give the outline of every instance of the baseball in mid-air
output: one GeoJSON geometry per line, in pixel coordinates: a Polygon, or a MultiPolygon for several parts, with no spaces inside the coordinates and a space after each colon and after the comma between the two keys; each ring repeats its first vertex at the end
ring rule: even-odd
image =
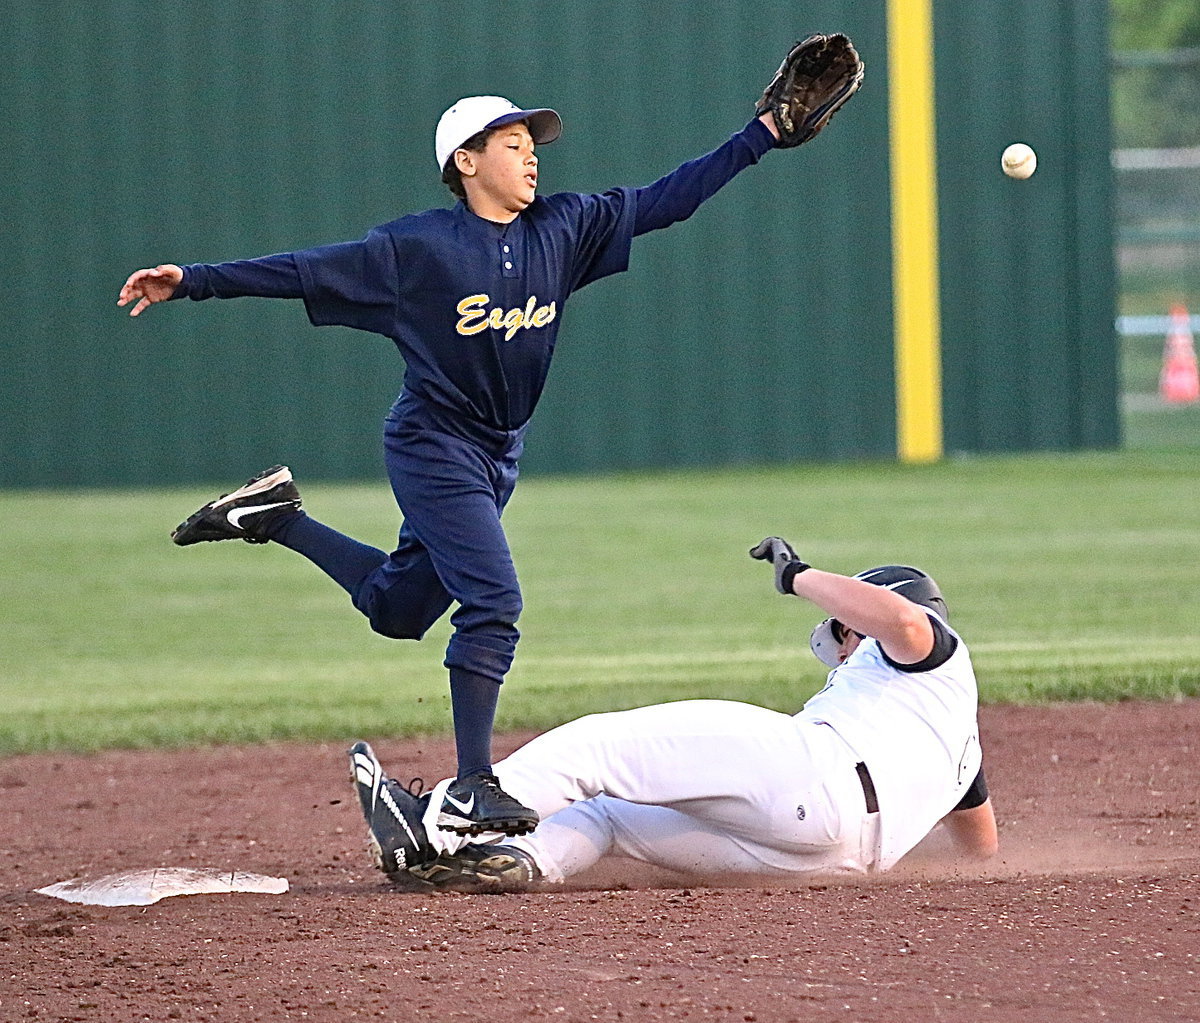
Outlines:
{"type": "Polygon", "coordinates": [[[1017,179],[1027,179],[1033,174],[1037,166],[1037,156],[1033,149],[1027,144],[1018,142],[1010,145],[1004,150],[1001,159],[1002,169],[1007,176],[1017,179]]]}

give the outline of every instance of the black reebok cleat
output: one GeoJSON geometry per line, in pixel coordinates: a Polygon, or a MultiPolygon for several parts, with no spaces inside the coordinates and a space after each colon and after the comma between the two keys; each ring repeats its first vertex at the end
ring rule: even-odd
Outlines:
{"type": "Polygon", "coordinates": [[[386,776],[370,745],[360,740],[350,748],[351,775],[368,828],[369,843],[375,865],[395,881],[404,881],[411,866],[431,861],[435,854],[428,842],[422,818],[428,804],[429,795],[420,796],[415,784],[407,789],[386,776]]]}
{"type": "Polygon", "coordinates": [[[266,543],[268,538],[260,534],[263,525],[279,515],[299,510],[301,499],[289,468],[281,465],[264,470],[241,487],[205,505],[172,531],[173,543],[184,546],[200,542],[240,539],[250,543],[266,543]]]}
{"type": "Polygon", "coordinates": [[[494,833],[516,836],[533,831],[539,822],[538,814],[501,790],[497,778],[489,772],[478,772],[463,778],[458,778],[447,789],[439,810],[437,828],[468,836],[494,833]]]}
{"type": "Polygon", "coordinates": [[[481,844],[465,846],[453,854],[443,853],[435,859],[411,868],[410,875],[436,888],[464,892],[489,892],[522,891],[534,886],[542,879],[541,872],[527,852],[513,847],[502,845],[481,844]]]}

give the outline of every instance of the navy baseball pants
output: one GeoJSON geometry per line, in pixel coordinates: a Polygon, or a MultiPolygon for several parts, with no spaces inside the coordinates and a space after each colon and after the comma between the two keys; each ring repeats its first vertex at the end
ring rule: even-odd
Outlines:
{"type": "Polygon", "coordinates": [[[395,639],[420,639],[455,601],[459,605],[450,619],[454,628],[443,663],[449,670],[460,776],[490,767],[492,727],[499,688],[514,658],[522,601],[516,573],[500,517],[516,485],[524,429],[477,443],[438,429],[411,403],[399,403],[386,421],[384,441],[387,470],[403,519],[396,549],[390,554],[345,536],[302,513],[285,517],[270,532],[271,539],[308,557],[349,593],[355,607],[367,617],[374,631],[395,639]]]}

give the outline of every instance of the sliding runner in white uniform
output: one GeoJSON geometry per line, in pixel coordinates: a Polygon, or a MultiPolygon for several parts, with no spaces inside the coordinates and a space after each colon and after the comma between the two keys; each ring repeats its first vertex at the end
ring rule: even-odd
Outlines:
{"type": "Polygon", "coordinates": [[[949,625],[946,604],[934,580],[918,569],[890,564],[849,577],[809,567],[784,540],[771,536],[752,549],[751,556],[773,563],[779,592],[809,600],[829,616],[812,630],[812,652],[832,668],[827,684],[794,716],[731,700],[682,701],[580,718],[541,735],[495,766],[504,789],[538,812],[543,822],[534,834],[513,839],[485,835],[469,840],[437,830],[436,817],[448,779],[422,797],[389,780],[365,742],[351,748],[352,769],[378,867],[406,886],[488,890],[563,881],[611,855],[700,876],[733,872],[778,875],[887,870],[941,823],[957,852],[982,859],[997,851],[996,825],[985,781],[976,717],[978,690],[966,644],[949,625]]]}

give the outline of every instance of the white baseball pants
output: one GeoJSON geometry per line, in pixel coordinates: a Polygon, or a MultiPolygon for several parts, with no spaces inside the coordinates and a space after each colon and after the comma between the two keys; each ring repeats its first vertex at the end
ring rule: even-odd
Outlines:
{"type": "MultiPolygon", "coordinates": [[[[868,816],[853,751],[829,726],[736,701],[695,700],[587,716],[542,734],[494,767],[503,789],[539,813],[543,821],[532,835],[502,841],[529,851],[547,880],[558,881],[587,869],[603,856],[614,855],[692,874],[743,872],[783,875],[799,872],[866,872],[876,859],[878,814],[868,816]]],[[[432,827],[448,779],[434,788],[427,825],[434,846],[453,852],[464,840],[432,827]]],[[[473,841],[497,841],[495,836],[484,836],[473,841]]]]}

